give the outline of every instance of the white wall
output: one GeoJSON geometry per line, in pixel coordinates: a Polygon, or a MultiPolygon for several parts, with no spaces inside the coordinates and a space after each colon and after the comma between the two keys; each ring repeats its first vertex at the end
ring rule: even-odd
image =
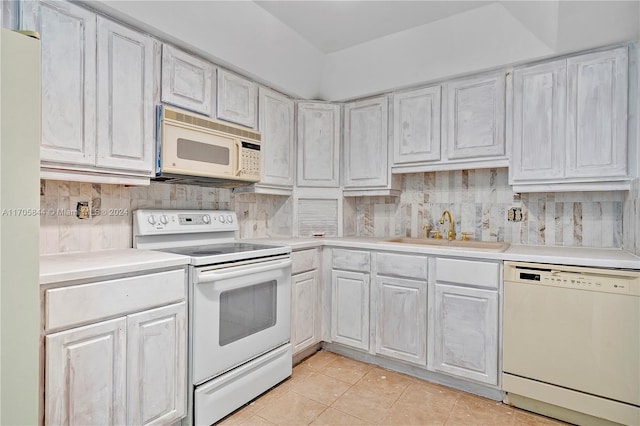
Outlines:
{"type": "Polygon", "coordinates": [[[88,5],[177,45],[197,53],[210,60],[290,95],[303,98],[316,98],[319,94],[323,58],[323,54],[296,33],[251,1],[100,1],[84,1],[88,5]]]}
{"type": "Polygon", "coordinates": [[[636,1],[506,1],[496,2],[433,22],[325,55],[288,27],[252,1],[143,1],[85,0],[87,4],[220,64],[292,96],[311,99],[346,100],[477,72],[487,69],[530,61],[625,41],[638,39],[640,3],[636,1]]]}
{"type": "Polygon", "coordinates": [[[519,63],[638,38],[638,2],[604,2],[515,2],[495,3],[333,53],[326,55],[321,92],[324,98],[331,100],[344,100],[448,78],[510,64],[519,63]]]}

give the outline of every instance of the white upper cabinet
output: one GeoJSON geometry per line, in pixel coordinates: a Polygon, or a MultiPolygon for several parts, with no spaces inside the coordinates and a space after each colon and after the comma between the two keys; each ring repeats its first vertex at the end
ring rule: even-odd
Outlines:
{"type": "Polygon", "coordinates": [[[566,176],[572,178],[614,176],[627,176],[627,110],[628,70],[627,47],[579,56],[567,59],[568,80],[567,137],[567,165],[566,176]]]}
{"type": "Polygon", "coordinates": [[[513,140],[512,161],[510,170],[513,181],[532,179],[561,178],[564,172],[564,142],[566,99],[566,60],[561,60],[515,70],[513,80],[514,92],[513,115],[513,140]]]}
{"type": "Polygon", "coordinates": [[[513,154],[510,171],[510,180],[516,192],[587,191],[620,190],[629,188],[627,140],[628,54],[627,47],[591,53],[514,70],[514,99],[512,111],[509,115],[512,127],[513,154]]]}
{"type": "Polygon", "coordinates": [[[21,27],[37,30],[41,36],[42,92],[42,125],[41,160],[84,165],[95,165],[96,129],[96,14],[68,2],[42,0],[23,3],[21,27]]]}
{"type": "Polygon", "coordinates": [[[282,186],[292,188],[294,181],[294,164],[295,159],[294,152],[294,102],[289,98],[272,90],[260,87],[259,102],[260,119],[259,130],[262,134],[262,176],[259,185],[282,186]]]}
{"type": "Polygon", "coordinates": [[[391,177],[389,164],[388,105],[388,96],[380,96],[374,98],[348,103],[344,107],[344,138],[343,169],[345,195],[389,195],[393,190],[397,189],[391,177]]]}
{"type": "Polygon", "coordinates": [[[394,165],[421,162],[440,160],[441,156],[440,122],[441,112],[441,86],[433,87],[394,94],[394,165]]]}
{"type": "Polygon", "coordinates": [[[112,183],[146,183],[153,172],[154,132],[154,106],[157,101],[158,71],[156,61],[158,54],[157,43],[151,38],[111,21],[69,2],[43,0],[23,3],[22,24],[23,28],[34,28],[41,33],[42,83],[42,111],[41,178],[112,183]]]}
{"type": "Polygon", "coordinates": [[[256,128],[256,123],[257,85],[253,82],[240,76],[221,69],[219,69],[217,80],[217,118],[249,127],[256,128]]]}
{"type": "Polygon", "coordinates": [[[154,41],[150,38],[106,19],[98,16],[98,95],[97,99],[98,121],[97,144],[98,150],[96,164],[100,167],[137,170],[149,172],[153,170],[155,112],[154,97],[154,41]]]}
{"type": "Polygon", "coordinates": [[[300,102],[297,106],[297,118],[298,140],[297,154],[298,159],[297,168],[297,185],[307,187],[339,187],[339,170],[340,128],[340,105],[311,102],[300,102]]]}
{"type": "Polygon", "coordinates": [[[214,116],[213,94],[216,69],[214,65],[204,60],[193,56],[171,46],[164,44],[162,50],[162,102],[168,103],[183,108],[209,116],[214,116]]]}
{"type": "Polygon", "coordinates": [[[476,159],[484,157],[497,157],[505,155],[504,127],[505,111],[505,73],[500,71],[495,73],[457,80],[446,84],[446,93],[447,103],[445,119],[446,138],[449,159],[476,159]]]}

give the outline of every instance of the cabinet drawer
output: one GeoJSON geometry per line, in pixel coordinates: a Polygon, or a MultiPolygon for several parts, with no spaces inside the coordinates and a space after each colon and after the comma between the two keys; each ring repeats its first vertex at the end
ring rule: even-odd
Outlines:
{"type": "Polygon", "coordinates": [[[412,278],[423,280],[427,280],[427,258],[425,257],[390,253],[376,253],[376,265],[378,274],[388,275],[412,278]]]}
{"type": "Polygon", "coordinates": [[[185,270],[176,270],[66,287],[47,290],[45,294],[45,310],[44,314],[46,331],[69,327],[142,310],[186,299],[185,270]]]}
{"type": "Polygon", "coordinates": [[[309,250],[304,250],[292,252],[291,256],[292,260],[292,275],[316,269],[318,268],[319,261],[318,258],[318,249],[307,249],[309,250]]]}
{"type": "Polygon", "coordinates": [[[332,260],[332,268],[337,269],[370,272],[370,253],[365,251],[337,249],[333,249],[332,260]]]}
{"type": "Polygon", "coordinates": [[[498,288],[500,279],[500,269],[498,263],[454,259],[436,258],[436,280],[439,282],[445,282],[493,288],[498,288]]]}

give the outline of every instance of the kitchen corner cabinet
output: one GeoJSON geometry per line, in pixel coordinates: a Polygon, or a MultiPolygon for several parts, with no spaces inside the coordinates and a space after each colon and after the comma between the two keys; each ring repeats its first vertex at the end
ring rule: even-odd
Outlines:
{"type": "Polygon", "coordinates": [[[441,139],[440,135],[441,105],[441,85],[427,88],[394,94],[394,154],[393,161],[395,165],[437,161],[441,159],[441,139]]]}
{"type": "Polygon", "coordinates": [[[298,102],[297,107],[297,126],[298,130],[297,163],[297,186],[304,187],[336,188],[340,186],[339,175],[340,153],[340,135],[341,131],[340,106],[335,104],[312,102],[298,102]]]}
{"type": "Polygon", "coordinates": [[[292,252],[292,297],[291,340],[294,355],[321,341],[320,334],[321,325],[320,321],[321,313],[321,303],[319,265],[319,249],[309,249],[292,252]]]}
{"type": "Polygon", "coordinates": [[[390,175],[389,154],[389,136],[388,131],[389,101],[387,96],[381,96],[344,104],[344,147],[343,160],[344,196],[373,195],[399,195],[399,182],[390,175]]]}
{"type": "Polygon", "coordinates": [[[153,172],[154,124],[153,108],[157,91],[156,63],[157,43],[152,39],[69,2],[41,0],[23,3],[22,27],[35,29],[41,33],[42,81],[42,138],[41,147],[42,177],[120,183],[146,183],[153,172]]]}
{"type": "Polygon", "coordinates": [[[238,75],[232,73],[219,68],[217,75],[217,118],[256,129],[256,117],[258,97],[257,96],[258,89],[255,83],[238,75]]]}
{"type": "Polygon", "coordinates": [[[44,387],[45,425],[76,424],[134,424],[147,425],[170,424],[186,416],[187,382],[187,336],[186,275],[184,268],[62,287],[49,288],[43,291],[45,358],[44,387]]]}
{"type": "Polygon", "coordinates": [[[430,323],[428,369],[491,385],[498,385],[498,365],[499,299],[500,267],[498,263],[455,259],[435,258],[435,280],[430,298],[430,323]]]}
{"type": "Polygon", "coordinates": [[[191,55],[167,44],[162,45],[162,80],[161,101],[166,103],[209,116],[214,116],[214,109],[213,92],[215,88],[216,69],[214,65],[204,60],[191,55]]]}
{"type": "Polygon", "coordinates": [[[331,291],[331,341],[354,348],[368,351],[370,339],[369,314],[370,298],[370,252],[355,250],[333,249],[332,254],[331,291]]]}
{"type": "Polygon", "coordinates": [[[628,48],[624,47],[591,53],[514,70],[514,99],[512,119],[513,156],[510,171],[510,183],[514,185],[514,191],[520,192],[628,189],[627,144],[628,48]]]}
{"type": "Polygon", "coordinates": [[[375,294],[372,311],[375,318],[375,353],[389,357],[409,362],[422,366],[426,366],[427,314],[427,257],[389,253],[377,253],[374,282],[375,294]]]}

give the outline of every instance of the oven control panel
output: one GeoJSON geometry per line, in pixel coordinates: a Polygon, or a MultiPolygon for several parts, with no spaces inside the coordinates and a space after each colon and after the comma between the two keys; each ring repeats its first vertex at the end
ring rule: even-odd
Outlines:
{"type": "Polygon", "coordinates": [[[235,212],[226,210],[137,210],[134,215],[134,231],[135,235],[146,235],[174,233],[217,232],[232,232],[239,229],[235,212]]]}

